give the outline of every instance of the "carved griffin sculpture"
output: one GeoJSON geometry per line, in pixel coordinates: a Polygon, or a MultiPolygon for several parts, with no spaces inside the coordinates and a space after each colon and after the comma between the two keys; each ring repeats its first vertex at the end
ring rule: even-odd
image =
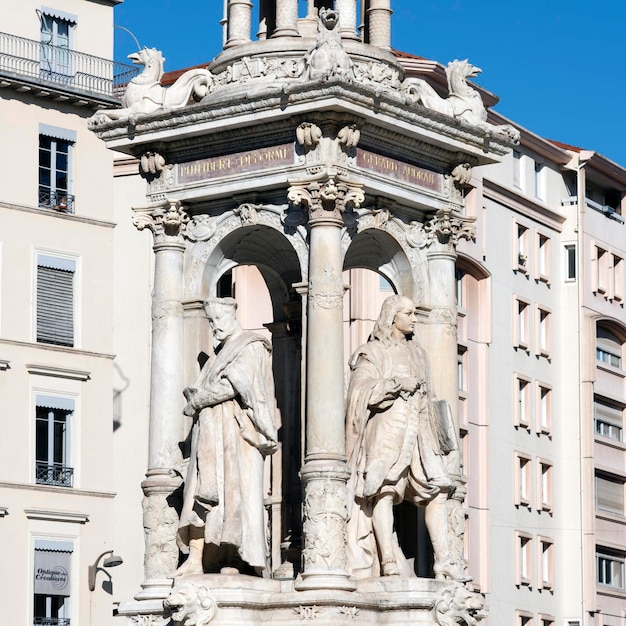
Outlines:
{"type": "Polygon", "coordinates": [[[315,45],[306,52],[305,59],[306,70],[304,74],[305,79],[329,78],[334,75],[350,79],[354,77],[352,61],[342,46],[339,23],[339,13],[333,9],[322,8],[319,13],[317,37],[315,45]]]}
{"type": "Polygon", "coordinates": [[[433,608],[433,612],[436,624],[440,626],[474,626],[487,615],[483,612],[484,604],[482,597],[478,594],[472,592],[463,586],[458,585],[451,585],[443,589],[435,603],[433,608]]]}
{"type": "Polygon", "coordinates": [[[175,624],[182,626],[205,626],[216,616],[217,606],[210,594],[207,587],[189,580],[184,580],[177,583],[170,594],[164,601],[164,607],[171,617],[175,624]]]}
{"type": "Polygon", "coordinates": [[[199,68],[190,70],[181,75],[174,84],[167,88],[162,86],[163,66],[165,60],[161,52],[153,48],[146,48],[128,56],[134,64],[144,65],[143,71],[129,82],[122,99],[122,109],[106,109],[98,110],[92,119],[92,123],[96,125],[110,121],[128,119],[130,123],[135,123],[138,116],[154,113],[158,111],[179,108],[185,106],[192,100],[199,101],[209,93],[214,83],[214,77],[208,69],[199,68]]]}

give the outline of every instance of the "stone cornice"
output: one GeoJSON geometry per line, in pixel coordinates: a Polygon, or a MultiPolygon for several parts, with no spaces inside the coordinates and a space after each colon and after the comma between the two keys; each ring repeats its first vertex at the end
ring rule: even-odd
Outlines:
{"type": "Polygon", "coordinates": [[[90,372],[47,365],[31,364],[27,364],[26,368],[29,373],[34,375],[38,375],[77,380],[85,382],[91,379],[90,372]]]}
{"type": "Polygon", "coordinates": [[[85,513],[81,513],[68,511],[62,511],[38,509],[24,509],[27,518],[40,520],[60,522],[64,522],[84,524],[89,521],[89,515],[85,513]]]}
{"type": "Polygon", "coordinates": [[[31,213],[35,213],[40,216],[45,216],[55,219],[68,220],[72,222],[78,222],[106,228],[115,228],[117,224],[113,222],[80,216],[81,215],[63,213],[46,209],[37,208],[13,203],[4,202],[0,201],[0,208],[4,208],[14,210],[31,213]]]}
{"type": "Polygon", "coordinates": [[[28,483],[16,483],[4,481],[0,483],[0,488],[34,491],[43,491],[51,493],[55,493],[63,497],[68,494],[77,496],[103,498],[108,499],[114,498],[117,494],[113,492],[96,491],[76,488],[70,488],[28,483]]]}
{"type": "Polygon", "coordinates": [[[0,345],[10,345],[31,348],[43,351],[62,353],[69,355],[84,356],[94,358],[103,358],[109,360],[113,360],[116,355],[108,353],[104,353],[89,351],[77,348],[73,348],[40,343],[6,339],[0,338],[0,345]]]}
{"type": "Polygon", "coordinates": [[[483,181],[483,193],[485,198],[492,200],[525,216],[530,217],[559,232],[560,232],[566,217],[560,213],[555,211],[543,204],[535,201],[486,177],[483,181]]]}
{"type": "Polygon", "coordinates": [[[368,120],[374,110],[379,118],[388,114],[405,134],[409,143],[421,137],[427,142],[455,151],[474,154],[481,163],[492,162],[509,151],[510,143],[500,137],[487,137],[484,129],[427,109],[418,104],[408,107],[401,93],[393,91],[378,93],[369,85],[356,83],[346,85],[340,81],[293,83],[285,85],[266,85],[262,92],[255,95],[244,88],[227,88],[220,90],[196,105],[139,118],[134,129],[134,141],[128,142],[128,125],[126,121],[111,122],[93,129],[99,137],[110,143],[110,147],[128,151],[138,144],[178,140],[186,135],[185,128],[191,135],[199,135],[201,130],[216,130],[235,127],[235,118],[250,114],[249,124],[258,124],[270,118],[290,117],[313,109],[351,112],[368,120]],[[485,149],[489,150],[492,156],[486,156],[485,149]]]}

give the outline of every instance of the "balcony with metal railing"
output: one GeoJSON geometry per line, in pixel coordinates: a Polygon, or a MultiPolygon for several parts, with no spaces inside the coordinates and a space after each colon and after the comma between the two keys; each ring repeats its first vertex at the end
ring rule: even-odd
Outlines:
{"type": "Polygon", "coordinates": [[[35,617],[33,622],[34,626],[70,626],[70,618],[63,618],[41,617],[35,617]]]}
{"type": "Polygon", "coordinates": [[[30,92],[43,97],[50,97],[85,105],[118,104],[129,81],[141,71],[139,67],[91,55],[66,48],[52,45],[6,33],[0,32],[0,87],[12,87],[24,92],[30,92]]]}
{"type": "Polygon", "coordinates": [[[57,463],[50,463],[43,461],[36,461],[36,484],[66,487],[72,487],[73,481],[73,468],[57,463]]]}

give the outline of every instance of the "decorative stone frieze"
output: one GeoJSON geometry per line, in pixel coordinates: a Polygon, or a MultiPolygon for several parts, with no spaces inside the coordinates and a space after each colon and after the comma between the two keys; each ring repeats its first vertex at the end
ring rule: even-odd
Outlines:
{"type": "Polygon", "coordinates": [[[159,178],[165,166],[165,158],[160,154],[153,151],[147,151],[140,157],[139,164],[139,172],[142,178],[146,179],[150,183],[154,178],[159,178]]]}
{"type": "Polygon", "coordinates": [[[180,202],[176,201],[169,201],[165,206],[134,208],[133,223],[139,230],[149,229],[153,233],[156,243],[167,240],[169,238],[182,239],[187,227],[189,220],[189,216],[180,202]]]}
{"type": "Polygon", "coordinates": [[[361,187],[353,183],[349,183],[331,176],[318,181],[302,182],[293,182],[290,187],[287,196],[290,202],[297,205],[303,205],[308,211],[310,220],[328,218],[341,221],[341,215],[346,209],[358,208],[364,200],[364,194],[361,187]]]}
{"type": "Polygon", "coordinates": [[[474,240],[476,233],[475,217],[462,215],[449,206],[438,211],[433,218],[423,225],[417,222],[412,222],[406,234],[407,241],[412,247],[423,248],[430,247],[434,242],[454,248],[461,239],[474,240]]]}

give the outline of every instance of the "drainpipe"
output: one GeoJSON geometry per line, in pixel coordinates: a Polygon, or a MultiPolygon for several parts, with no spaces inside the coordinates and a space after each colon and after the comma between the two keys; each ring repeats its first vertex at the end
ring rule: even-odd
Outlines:
{"type": "Polygon", "coordinates": [[[587,617],[587,584],[586,579],[587,565],[587,528],[585,516],[584,495],[585,473],[585,440],[586,434],[584,428],[585,394],[588,386],[584,384],[583,377],[585,372],[583,357],[583,338],[585,317],[583,313],[583,308],[585,301],[585,276],[584,272],[586,255],[584,238],[585,228],[586,200],[586,177],[584,168],[595,152],[583,150],[579,153],[576,168],[577,200],[577,298],[579,397],[578,423],[579,451],[580,464],[579,469],[579,488],[580,492],[579,503],[581,530],[581,625],[585,626],[589,623],[587,617]]]}

